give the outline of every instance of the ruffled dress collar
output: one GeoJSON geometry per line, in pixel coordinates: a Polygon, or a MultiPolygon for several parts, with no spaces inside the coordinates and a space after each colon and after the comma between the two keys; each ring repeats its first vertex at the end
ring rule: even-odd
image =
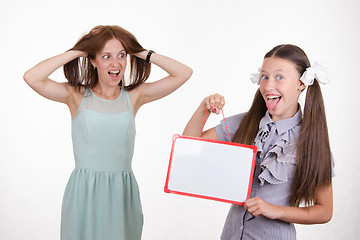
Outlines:
{"type": "Polygon", "coordinates": [[[254,142],[258,149],[257,156],[261,168],[258,177],[260,181],[260,185],[264,185],[265,181],[271,184],[280,184],[288,181],[289,164],[295,166],[296,164],[296,143],[297,143],[301,128],[302,113],[300,107],[298,111],[292,118],[276,121],[274,122],[271,118],[268,110],[260,122],[259,126],[259,130],[254,142]]]}

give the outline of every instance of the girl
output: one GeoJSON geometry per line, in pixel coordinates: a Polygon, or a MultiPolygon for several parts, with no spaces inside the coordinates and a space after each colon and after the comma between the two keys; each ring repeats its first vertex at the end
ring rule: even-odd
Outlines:
{"type": "MultiPolygon", "coordinates": [[[[235,115],[226,119],[231,141],[239,143],[256,145],[258,149],[251,194],[251,198],[245,201],[244,206],[232,205],[227,217],[221,238],[225,240],[254,239],[296,239],[296,233],[293,223],[304,224],[327,223],[332,217],[333,202],[332,197],[332,163],[323,100],[318,81],[323,80],[318,68],[310,67],[310,63],[305,53],[299,47],[292,45],[279,45],[266,54],[259,74],[255,74],[252,80],[260,85],[250,109],[247,113],[235,115]],[[298,103],[299,95],[308,86],[303,116],[298,103]]],[[[225,104],[224,98],[216,93],[204,99],[188,123],[182,134],[199,137],[201,133],[205,112],[209,110],[218,114],[225,104]]],[[[225,141],[229,141],[223,120],[221,124],[204,132],[203,138],[225,141]]]]}
{"type": "Polygon", "coordinates": [[[134,149],[135,127],[134,117],[141,106],[147,103],[161,98],[173,92],[192,76],[192,69],[172,59],[144,49],[132,34],[118,26],[97,26],[79,40],[71,50],[43,61],[25,73],[24,80],[38,93],[48,99],[64,103],[69,107],[72,119],[72,136],[76,168],[71,175],[64,194],[62,210],[61,233],[61,239],[77,240],[81,239],[134,240],[141,238],[143,218],[137,183],[131,168],[131,163],[134,149]],[[170,75],[153,83],[144,83],[149,76],[151,63],[157,65],[170,75]],[[58,83],[48,78],[50,74],[63,65],[67,83],[58,83]],[[124,75],[126,68],[128,54],[130,66],[130,83],[126,85],[124,75]]]}

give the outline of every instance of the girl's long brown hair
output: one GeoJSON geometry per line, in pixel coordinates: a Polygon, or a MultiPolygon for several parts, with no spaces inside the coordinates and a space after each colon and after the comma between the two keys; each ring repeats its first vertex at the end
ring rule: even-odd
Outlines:
{"type": "MultiPolygon", "coordinates": [[[[64,65],[64,73],[66,78],[71,85],[78,88],[85,87],[92,88],[98,83],[98,77],[97,70],[93,68],[90,59],[95,59],[96,53],[103,49],[107,41],[115,38],[121,42],[124,47],[126,52],[130,55],[130,85],[124,86],[127,91],[133,89],[148,79],[151,69],[151,64],[133,55],[134,54],[145,50],[139,43],[133,34],[118,26],[114,25],[108,25],[104,26],[100,25],[95,27],[87,34],[80,39],[71,50],[79,50],[88,54],[88,57],[82,59],[78,58],[71,61],[64,65]]],[[[119,82],[120,87],[124,85],[124,79],[119,82]]]]}
{"type": "MultiPolygon", "coordinates": [[[[290,198],[290,202],[291,206],[299,206],[302,201],[306,205],[310,205],[314,203],[317,189],[327,186],[331,183],[332,179],[331,156],[325,110],[321,90],[318,81],[315,80],[313,85],[310,85],[307,90],[301,129],[296,148],[296,168],[290,198]]],[[[251,107],[244,117],[232,140],[234,142],[246,144],[253,144],[258,132],[260,120],[265,115],[267,108],[259,89],[257,90],[251,107]]],[[[291,61],[296,67],[301,76],[304,73],[307,67],[310,67],[310,63],[304,51],[296,46],[287,44],[277,46],[267,53],[264,58],[277,57],[291,61]]]]}

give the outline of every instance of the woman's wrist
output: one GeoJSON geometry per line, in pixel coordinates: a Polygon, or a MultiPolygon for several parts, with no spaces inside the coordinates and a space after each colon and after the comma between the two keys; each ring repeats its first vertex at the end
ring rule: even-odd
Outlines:
{"type": "Polygon", "coordinates": [[[210,105],[208,100],[208,96],[207,98],[204,98],[202,102],[200,107],[201,107],[202,114],[204,114],[208,111],[210,111],[210,105]]]}
{"type": "Polygon", "coordinates": [[[134,54],[135,56],[144,60],[150,63],[151,62],[151,58],[155,52],[151,50],[143,50],[145,51],[139,52],[134,54]]]}
{"type": "Polygon", "coordinates": [[[156,52],[152,51],[154,50],[149,50],[147,54],[145,62],[146,61],[148,63],[150,63],[151,55],[156,52]]]}
{"type": "Polygon", "coordinates": [[[82,51],[78,50],[70,50],[65,53],[68,53],[72,54],[72,56],[76,57],[74,58],[81,57],[87,57],[88,54],[82,51]]]}

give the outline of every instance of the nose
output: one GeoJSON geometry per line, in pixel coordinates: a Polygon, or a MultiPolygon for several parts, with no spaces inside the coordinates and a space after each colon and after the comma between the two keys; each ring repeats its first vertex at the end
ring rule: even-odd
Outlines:
{"type": "Polygon", "coordinates": [[[269,90],[271,90],[275,88],[275,79],[272,77],[270,77],[266,80],[262,80],[261,82],[262,88],[268,91],[269,90]]]}
{"type": "Polygon", "coordinates": [[[118,59],[114,58],[111,62],[111,66],[114,67],[119,67],[120,65],[120,61],[118,59]]]}

